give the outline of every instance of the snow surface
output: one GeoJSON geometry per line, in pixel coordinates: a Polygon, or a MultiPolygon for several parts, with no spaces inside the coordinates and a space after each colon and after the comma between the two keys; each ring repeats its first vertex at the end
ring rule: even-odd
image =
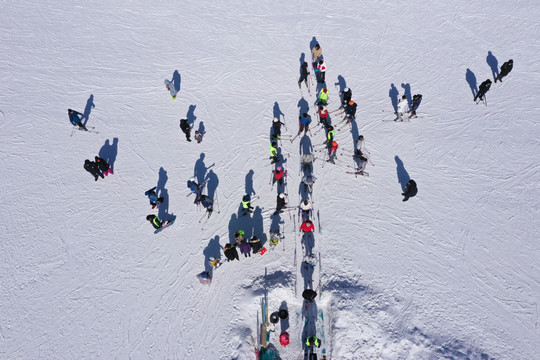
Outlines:
{"type": "MultiPolygon", "coordinates": [[[[271,122],[276,112],[286,124],[285,134],[296,134],[298,105],[303,93],[312,113],[315,98],[297,87],[301,55],[310,61],[310,43],[320,42],[326,62],[331,111],[338,106],[338,87],[349,86],[358,105],[356,124],[335,134],[341,148],[335,165],[316,160],[313,197],[324,230],[315,233],[315,252],[322,254],[322,296],[310,311],[323,308],[326,322],[324,346],[332,359],[539,359],[540,246],[538,242],[539,155],[538,102],[540,90],[539,2],[418,1],[290,1],[126,2],[21,1],[1,3],[0,161],[4,170],[0,254],[0,359],[253,359],[259,331],[261,298],[267,295],[270,313],[286,304],[290,315],[287,324],[279,324],[270,340],[284,359],[302,358],[301,336],[306,329],[300,294],[294,295],[296,273],[299,293],[304,285],[299,266],[294,267],[294,251],[303,252],[288,212],[281,214],[287,239],[273,251],[224,265],[215,272],[211,286],[202,286],[194,275],[208,268],[207,256],[216,256],[238,228],[267,240],[277,190],[269,185],[271,166],[267,158],[271,122]],[[202,214],[187,195],[186,179],[210,177],[207,189],[220,208],[201,230],[202,214]],[[391,83],[400,93],[424,95],[417,118],[408,123],[382,122],[393,119],[391,83]],[[471,77],[479,84],[490,76],[494,58],[498,66],[512,57],[515,68],[502,83],[494,83],[487,95],[487,106],[472,102],[471,77]],[[167,200],[158,213],[165,218],[176,216],[176,224],[155,236],[145,216],[153,212],[143,192],[157,184],[167,200]],[[356,135],[363,134],[374,165],[368,165],[369,178],[345,174],[356,135]],[[84,160],[99,154],[113,162],[115,174],[97,182],[82,169],[84,160]],[[178,123],[182,117],[203,125],[207,133],[202,143],[186,142],[178,123]],[[100,133],[73,132],[66,113],[68,107],[90,115],[86,123],[100,133]],[[254,216],[238,218],[240,199],[249,190],[258,196],[254,216]],[[404,204],[401,200],[402,184],[410,177],[418,183],[419,194],[404,204]],[[180,91],[174,102],[162,83],[166,79],[179,81],[180,91]],[[283,350],[277,339],[282,326],[288,327],[292,343],[283,350]]],[[[299,152],[310,140],[297,138],[294,143],[284,139],[281,148],[289,174],[288,191],[291,205],[300,202],[299,152]]],[[[323,143],[324,133],[311,136],[312,145],[323,143]]]]}

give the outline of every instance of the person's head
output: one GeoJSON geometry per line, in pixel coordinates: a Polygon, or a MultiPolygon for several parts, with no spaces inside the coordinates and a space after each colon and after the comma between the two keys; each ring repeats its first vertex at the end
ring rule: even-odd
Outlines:
{"type": "Polygon", "coordinates": [[[277,148],[277,143],[274,141],[272,141],[271,144],[271,146],[275,148],[276,146],[277,148]]]}
{"type": "Polygon", "coordinates": [[[355,104],[355,102],[351,100],[351,102],[350,100],[348,104],[351,106],[355,104]]]}
{"type": "Polygon", "coordinates": [[[325,61],[321,59],[319,62],[319,65],[322,65],[324,62],[325,61]]]}
{"type": "Polygon", "coordinates": [[[147,215],[146,219],[149,221],[152,221],[153,217],[153,215],[147,215]]]}
{"type": "Polygon", "coordinates": [[[303,112],[302,117],[307,118],[308,117],[308,113],[304,113],[303,112]]]}
{"type": "Polygon", "coordinates": [[[305,223],[308,227],[309,226],[312,224],[311,220],[307,219],[305,223]]]}
{"type": "Polygon", "coordinates": [[[403,100],[406,99],[406,95],[403,95],[402,98],[403,100]]]}
{"type": "Polygon", "coordinates": [[[513,64],[513,59],[511,59],[507,62],[510,64],[513,64]]]}
{"type": "Polygon", "coordinates": [[[349,92],[350,89],[347,87],[344,89],[344,92],[349,92]]]}
{"type": "Polygon", "coordinates": [[[97,156],[95,156],[95,160],[96,162],[100,162],[102,160],[97,156]]]}
{"type": "Polygon", "coordinates": [[[358,140],[359,141],[363,141],[364,139],[363,135],[359,135],[358,140]]]}
{"type": "Polygon", "coordinates": [[[88,159],[86,159],[85,162],[85,164],[88,164],[92,162],[88,159]]]}
{"type": "Polygon", "coordinates": [[[309,200],[307,199],[305,200],[304,201],[304,205],[307,205],[305,206],[309,205],[309,200]]]}
{"type": "Polygon", "coordinates": [[[332,125],[328,125],[327,128],[328,132],[329,131],[335,130],[334,129],[332,125]]]}
{"type": "Polygon", "coordinates": [[[325,87],[322,91],[322,92],[326,94],[328,91],[325,87]]]}
{"type": "Polygon", "coordinates": [[[279,121],[280,120],[276,117],[274,117],[273,120],[274,123],[278,123],[279,121]]]}
{"type": "Polygon", "coordinates": [[[243,201],[250,201],[250,196],[251,195],[247,194],[243,196],[243,201]]]}
{"type": "Polygon", "coordinates": [[[324,108],[324,106],[323,105],[319,105],[319,109],[321,112],[324,108]]]}
{"type": "Polygon", "coordinates": [[[74,112],[74,110],[70,109],[68,109],[68,113],[70,113],[70,114],[74,112]]]}
{"type": "Polygon", "coordinates": [[[333,141],[332,143],[332,147],[334,147],[334,148],[338,146],[337,142],[333,141]]]}
{"type": "Polygon", "coordinates": [[[276,171],[278,172],[281,172],[283,170],[281,165],[279,165],[276,167],[276,171]]]}
{"type": "Polygon", "coordinates": [[[319,50],[320,49],[320,45],[318,43],[315,45],[315,49],[319,50]]]}
{"type": "Polygon", "coordinates": [[[285,199],[285,194],[284,193],[280,193],[278,196],[279,198],[284,199],[285,199]]]}
{"type": "Polygon", "coordinates": [[[203,272],[200,274],[201,278],[207,278],[207,273],[205,272],[203,272]]]}

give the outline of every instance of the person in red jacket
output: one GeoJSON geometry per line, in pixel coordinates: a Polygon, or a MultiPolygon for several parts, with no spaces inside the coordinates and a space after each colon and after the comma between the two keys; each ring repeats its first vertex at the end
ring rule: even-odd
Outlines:
{"type": "Polygon", "coordinates": [[[287,173],[283,168],[282,166],[278,165],[274,171],[273,169],[273,178],[272,185],[277,181],[279,185],[282,185],[287,173]]]}
{"type": "Polygon", "coordinates": [[[300,231],[303,231],[305,235],[305,233],[313,232],[314,230],[314,226],[311,220],[310,219],[306,219],[302,224],[300,228],[300,231]]]}
{"type": "Polygon", "coordinates": [[[336,150],[337,152],[338,146],[337,142],[333,141],[331,145],[331,147],[329,153],[329,158],[327,161],[332,163],[335,164],[336,150]]]}

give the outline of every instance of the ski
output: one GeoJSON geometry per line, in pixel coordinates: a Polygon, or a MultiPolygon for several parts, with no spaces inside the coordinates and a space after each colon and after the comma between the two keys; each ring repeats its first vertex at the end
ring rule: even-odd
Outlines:
{"type": "Polygon", "coordinates": [[[369,173],[365,172],[366,171],[362,171],[356,172],[346,171],[347,175],[348,174],[360,175],[369,177],[369,173]]]}
{"type": "Polygon", "coordinates": [[[199,185],[196,191],[191,191],[185,196],[188,197],[192,194],[199,193],[201,189],[202,190],[204,186],[210,179],[209,178],[204,181],[204,182],[199,185]]]}

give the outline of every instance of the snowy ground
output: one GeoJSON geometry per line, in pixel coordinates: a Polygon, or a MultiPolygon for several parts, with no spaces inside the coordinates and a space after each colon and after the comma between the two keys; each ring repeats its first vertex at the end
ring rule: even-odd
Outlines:
{"type": "MultiPolygon", "coordinates": [[[[354,137],[363,134],[374,165],[368,165],[369,178],[345,174],[353,159],[340,154],[335,165],[316,161],[314,197],[324,231],[315,234],[315,245],[322,258],[322,299],[316,301],[327,322],[324,345],[333,359],[537,359],[540,347],[539,313],[540,281],[538,232],[539,174],[538,95],[540,91],[539,3],[448,1],[444,3],[371,1],[316,1],[198,2],[136,5],[128,2],[76,3],[63,0],[39,2],[4,2],[1,10],[0,159],[4,171],[0,255],[0,358],[5,359],[146,359],[252,359],[257,336],[261,298],[267,293],[270,312],[286,303],[291,344],[283,350],[278,342],[279,325],[271,340],[284,359],[295,359],[302,353],[300,341],[304,327],[301,296],[293,296],[297,271],[299,290],[305,284],[294,264],[294,250],[303,251],[287,211],[281,215],[286,231],[285,247],[225,265],[215,271],[212,286],[202,286],[195,277],[240,228],[267,240],[277,190],[268,184],[272,168],[267,160],[271,120],[277,112],[295,136],[301,93],[296,85],[302,53],[309,62],[311,42],[319,41],[328,66],[327,80],[332,110],[338,107],[338,87],[349,86],[359,106],[355,125],[336,133],[341,152],[352,152],[354,137]],[[186,179],[210,177],[207,192],[218,201],[219,210],[201,230],[202,214],[187,195],[186,179]],[[423,94],[418,118],[408,123],[382,122],[393,119],[392,84],[400,94],[423,94]],[[493,83],[486,104],[475,105],[470,87],[492,77],[493,58],[499,67],[512,57],[515,68],[502,83],[493,83]],[[143,192],[157,184],[166,199],[158,214],[177,222],[156,236],[145,217],[152,212],[143,192]],[[84,160],[99,154],[113,162],[115,174],[97,182],[83,170],[84,160]],[[66,112],[69,107],[85,113],[98,134],[72,131],[66,112]],[[182,117],[207,130],[203,143],[187,143],[178,126],[182,117]],[[254,216],[238,218],[241,196],[248,191],[260,196],[254,216]],[[402,185],[410,177],[418,183],[418,196],[402,203],[402,185]],[[175,78],[181,84],[178,98],[172,102],[162,80],[175,78]]],[[[299,164],[301,139],[282,141],[289,176],[288,191],[291,204],[299,203],[299,164]]],[[[322,131],[308,140],[315,145],[325,141],[322,131]]],[[[312,112],[314,97],[302,92],[312,112]]]]}

